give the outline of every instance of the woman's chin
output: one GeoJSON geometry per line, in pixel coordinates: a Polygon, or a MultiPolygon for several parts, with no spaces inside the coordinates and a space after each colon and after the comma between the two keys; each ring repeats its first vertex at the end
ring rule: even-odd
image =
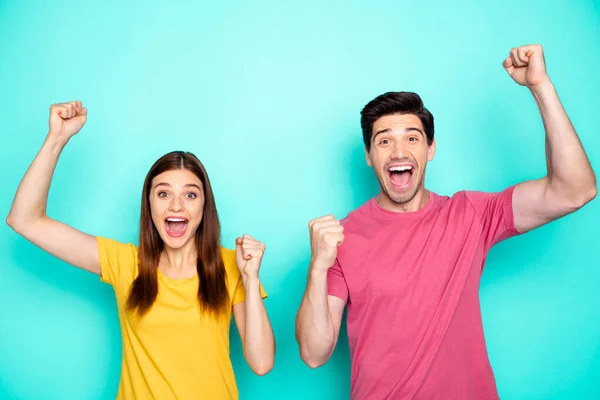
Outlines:
{"type": "Polygon", "coordinates": [[[162,239],[165,246],[166,247],[173,249],[178,249],[183,247],[188,243],[190,239],[189,235],[185,235],[174,237],[166,233],[162,234],[161,235],[161,239],[162,239]]]}

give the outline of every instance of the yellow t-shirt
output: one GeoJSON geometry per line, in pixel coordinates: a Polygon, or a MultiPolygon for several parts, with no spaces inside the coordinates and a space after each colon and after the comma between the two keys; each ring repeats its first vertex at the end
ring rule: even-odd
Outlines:
{"type": "MultiPolygon", "coordinates": [[[[156,301],[148,313],[141,319],[124,309],[129,289],[138,272],[138,249],[132,244],[125,244],[109,239],[97,237],[101,268],[101,280],[112,285],[116,296],[123,341],[123,356],[121,378],[117,399],[158,400],[179,399],[238,399],[238,392],[229,355],[229,336],[232,308],[228,308],[227,314],[218,319],[200,313],[197,303],[198,277],[178,280],[169,278],[157,269],[159,289],[156,301]]],[[[229,296],[231,306],[245,301],[245,292],[237,264],[235,250],[222,249],[222,255],[226,271],[229,296]]],[[[261,286],[262,297],[267,296],[261,286]]]]}

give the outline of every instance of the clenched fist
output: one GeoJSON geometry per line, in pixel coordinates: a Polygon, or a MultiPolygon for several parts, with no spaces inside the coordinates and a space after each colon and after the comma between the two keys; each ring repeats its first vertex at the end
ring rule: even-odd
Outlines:
{"type": "Polygon", "coordinates": [[[73,101],[71,102],[54,104],[50,106],[49,131],[49,135],[51,135],[67,139],[78,133],[85,123],[87,118],[87,109],[83,106],[81,101],[73,101]]]}
{"type": "Polygon", "coordinates": [[[520,47],[511,49],[510,54],[503,62],[503,66],[508,73],[518,85],[526,86],[530,88],[544,82],[550,81],[546,68],[542,45],[526,45],[520,47]]]}
{"type": "Polygon", "coordinates": [[[311,248],[312,251],[311,264],[315,269],[327,270],[333,265],[337,256],[337,248],[344,242],[344,229],[340,222],[331,215],[328,215],[312,220],[309,224],[311,248]]]}
{"type": "Polygon", "coordinates": [[[236,256],[237,264],[243,279],[244,280],[248,278],[257,278],[261,263],[266,247],[263,243],[255,239],[249,235],[245,234],[240,238],[236,238],[236,256]]]}

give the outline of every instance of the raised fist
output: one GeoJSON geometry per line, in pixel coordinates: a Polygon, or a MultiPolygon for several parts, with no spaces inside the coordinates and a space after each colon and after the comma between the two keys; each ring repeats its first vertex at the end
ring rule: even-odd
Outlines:
{"type": "Polygon", "coordinates": [[[50,106],[49,129],[49,135],[59,136],[68,139],[80,131],[87,119],[87,109],[84,108],[81,101],[75,101],[71,102],[54,104],[50,106]]]}
{"type": "Polygon", "coordinates": [[[543,49],[541,45],[526,45],[511,49],[510,54],[503,62],[503,66],[507,72],[519,85],[526,86],[530,88],[539,84],[550,80],[546,70],[543,49]]]}
{"type": "Polygon", "coordinates": [[[249,235],[245,234],[240,238],[236,238],[236,256],[237,264],[243,279],[250,278],[257,278],[262,259],[266,248],[264,244],[249,235]]]}
{"type": "Polygon", "coordinates": [[[340,222],[331,215],[328,215],[312,220],[309,224],[311,248],[312,252],[311,263],[314,268],[328,270],[334,263],[337,256],[337,248],[344,242],[344,229],[340,222]]]}

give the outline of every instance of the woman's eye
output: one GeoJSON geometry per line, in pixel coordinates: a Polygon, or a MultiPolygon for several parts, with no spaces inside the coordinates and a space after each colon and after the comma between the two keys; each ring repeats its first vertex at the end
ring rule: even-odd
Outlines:
{"type": "Polygon", "coordinates": [[[163,191],[162,191],[158,193],[158,197],[163,197],[163,198],[168,196],[168,193],[163,191]]]}
{"type": "Polygon", "coordinates": [[[186,196],[187,198],[191,199],[195,199],[197,197],[195,193],[190,193],[192,192],[186,194],[186,196]]]}

